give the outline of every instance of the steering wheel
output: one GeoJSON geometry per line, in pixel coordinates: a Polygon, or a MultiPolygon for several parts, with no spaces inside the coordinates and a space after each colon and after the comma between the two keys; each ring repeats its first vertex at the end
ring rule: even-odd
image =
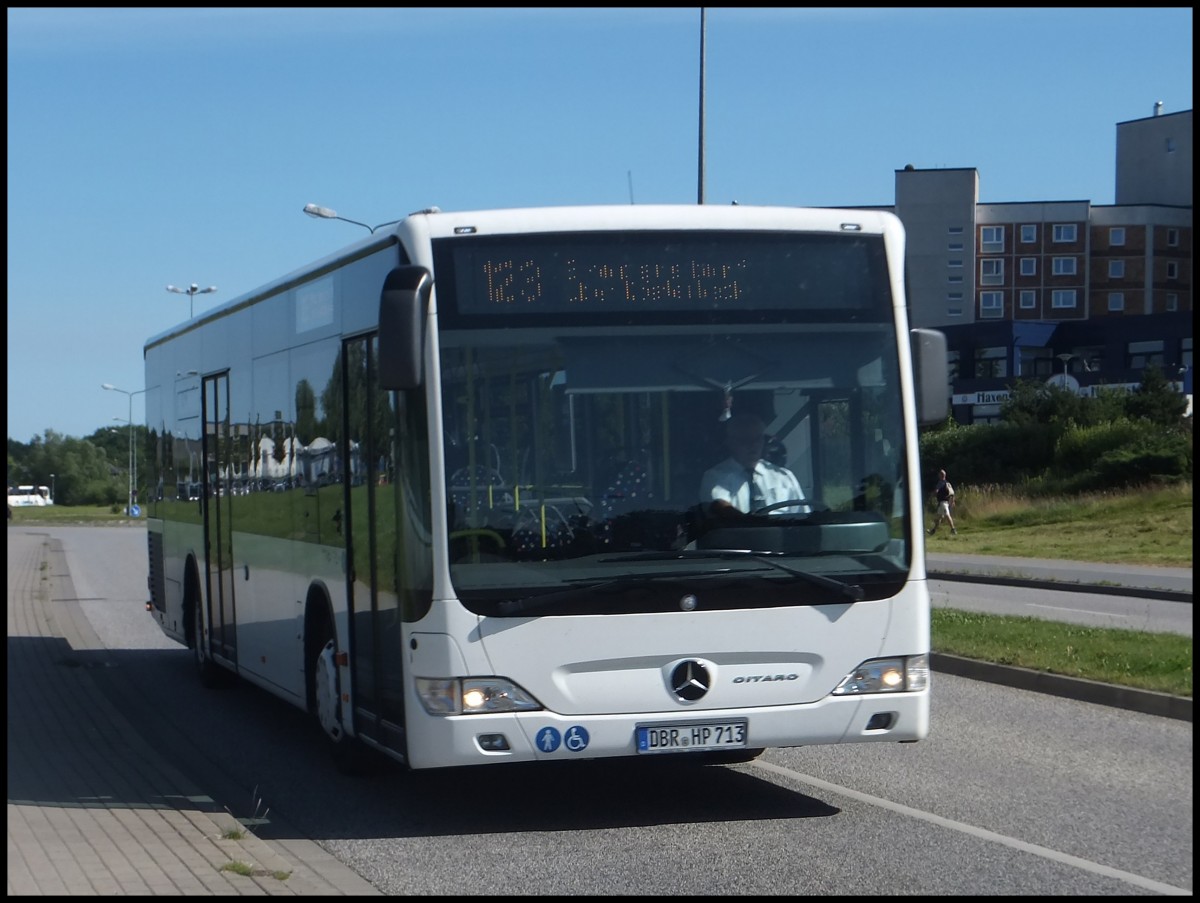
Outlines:
{"type": "Polygon", "coordinates": [[[506,547],[505,541],[502,535],[495,530],[487,528],[474,528],[470,529],[457,530],[450,532],[448,538],[452,541],[458,539],[465,539],[475,537],[486,538],[495,542],[498,547],[502,549],[506,547]]]}
{"type": "Polygon", "coordinates": [[[449,539],[452,545],[457,539],[466,543],[466,552],[456,556],[455,562],[460,563],[469,561],[474,562],[497,560],[507,560],[507,544],[503,536],[497,531],[486,528],[476,528],[453,531],[449,533],[449,539]],[[482,539],[495,544],[495,550],[481,548],[482,539]]]}

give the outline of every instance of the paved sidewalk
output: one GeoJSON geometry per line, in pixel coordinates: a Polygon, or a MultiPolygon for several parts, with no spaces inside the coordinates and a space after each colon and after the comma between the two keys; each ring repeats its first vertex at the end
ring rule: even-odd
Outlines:
{"type": "Polygon", "coordinates": [[[224,811],[146,743],[102,694],[87,667],[98,660],[80,653],[102,647],[77,602],[60,543],[43,534],[8,532],[7,654],[8,760],[7,895],[379,895],[372,885],[311,840],[261,840],[224,811]],[[248,874],[238,874],[231,866],[244,867],[248,874]]]}

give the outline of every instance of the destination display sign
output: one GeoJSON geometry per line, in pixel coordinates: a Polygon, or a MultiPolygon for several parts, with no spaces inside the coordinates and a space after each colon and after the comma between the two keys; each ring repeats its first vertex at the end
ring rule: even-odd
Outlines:
{"type": "Polygon", "coordinates": [[[648,232],[570,233],[494,237],[481,236],[441,239],[435,244],[435,279],[441,311],[462,316],[509,316],[540,313],[627,314],[631,312],[800,310],[887,311],[890,307],[885,252],[881,235],[757,232],[648,232]]]}

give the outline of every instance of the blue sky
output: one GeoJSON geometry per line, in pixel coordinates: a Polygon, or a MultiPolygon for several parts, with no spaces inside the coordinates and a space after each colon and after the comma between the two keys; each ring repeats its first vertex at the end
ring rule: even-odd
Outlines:
{"type": "MultiPolygon", "coordinates": [[[[200,313],[363,237],[359,226],[305,217],[301,208],[311,201],[372,226],[434,204],[445,210],[562,204],[697,203],[698,190],[700,9],[8,9],[8,436],[25,443],[49,430],[80,437],[128,416],[129,399],[100,385],[141,390],[143,341],[188,318],[189,298],[165,291],[166,284],[218,286],[219,292],[194,298],[200,313]]],[[[1077,200],[1113,204],[1116,123],[1150,116],[1157,100],[1168,114],[1192,108],[1192,9],[713,9],[706,11],[705,202],[802,206],[891,205],[897,168],[976,167],[982,202],[1077,200]]],[[[142,420],[142,395],[133,397],[134,420],[142,420]]]]}

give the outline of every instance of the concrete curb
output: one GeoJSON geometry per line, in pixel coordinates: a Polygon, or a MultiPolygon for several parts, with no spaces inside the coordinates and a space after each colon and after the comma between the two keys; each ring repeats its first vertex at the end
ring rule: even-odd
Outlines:
{"type": "Polygon", "coordinates": [[[931,653],[931,668],[935,671],[1027,690],[1164,717],[1192,722],[1193,699],[1108,684],[1020,667],[984,662],[941,653],[931,653]]]}
{"type": "Polygon", "coordinates": [[[1091,584],[1074,581],[1048,580],[992,573],[936,571],[927,571],[927,579],[936,580],[970,582],[999,585],[1021,586],[1045,590],[1073,591],[1172,601],[1191,604],[1193,600],[1193,593],[1163,589],[1106,584],[1091,584]]]}
{"type": "MultiPolygon", "coordinates": [[[[931,653],[931,668],[936,671],[1017,688],[1165,717],[1192,722],[1192,699],[1033,670],[1021,667],[986,662],[940,653],[931,653]]],[[[1028,587],[1039,589],[1087,592],[1192,603],[1192,594],[1178,591],[1127,586],[1036,579],[997,573],[928,571],[927,579],[1028,587]]]]}

